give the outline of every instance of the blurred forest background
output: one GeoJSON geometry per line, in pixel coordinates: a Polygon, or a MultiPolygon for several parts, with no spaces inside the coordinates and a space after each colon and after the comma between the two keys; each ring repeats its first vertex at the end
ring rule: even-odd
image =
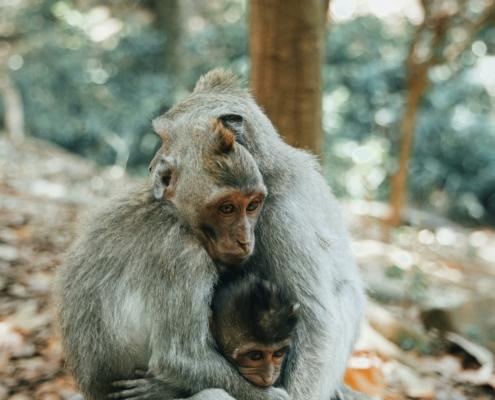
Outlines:
{"type": "MultiPolygon", "coordinates": [[[[323,68],[323,120],[325,168],[337,195],[345,198],[387,200],[390,190],[390,177],[398,170],[401,139],[404,133],[401,122],[413,115],[415,136],[409,170],[409,194],[412,203],[467,224],[495,224],[495,145],[493,104],[495,96],[495,18],[490,0],[433,1],[377,0],[332,0],[325,37],[325,56],[323,68]]],[[[159,142],[150,129],[150,120],[169,108],[179,99],[191,91],[198,77],[215,66],[226,66],[248,79],[250,71],[248,44],[247,1],[207,0],[164,1],[154,0],[60,1],[2,0],[0,19],[0,87],[4,95],[0,104],[0,123],[5,123],[7,108],[23,106],[25,134],[49,140],[102,164],[114,164],[143,176],[159,142]]]]}
{"type": "MultiPolygon", "coordinates": [[[[277,96],[268,89],[272,81],[258,71],[269,61],[258,51],[269,38],[258,30],[270,25],[264,3],[272,4],[269,16],[283,22],[290,19],[290,9],[284,9],[284,1],[234,0],[0,0],[0,399],[67,399],[76,391],[61,366],[62,357],[52,329],[49,293],[53,274],[73,236],[73,224],[81,210],[98,203],[123,182],[146,177],[148,165],[161,142],[151,128],[151,121],[193,90],[198,77],[216,66],[230,68],[253,84],[253,92],[286,139],[321,155],[324,172],[337,196],[341,198],[355,239],[353,248],[370,290],[371,303],[367,322],[345,381],[379,399],[495,399],[495,232],[495,4],[493,0],[320,0],[321,12],[312,15],[321,23],[318,42],[323,51],[323,64],[313,63],[321,83],[321,107],[312,107],[318,122],[307,131],[291,132],[292,120],[276,119],[284,114],[263,101],[277,96]]],[[[291,56],[303,65],[310,58],[301,52],[291,56]]],[[[295,115],[306,104],[302,102],[285,114],[295,115]]],[[[300,83],[284,76],[283,81],[290,87],[300,83]]],[[[302,8],[316,1],[299,2],[302,8]]]]}

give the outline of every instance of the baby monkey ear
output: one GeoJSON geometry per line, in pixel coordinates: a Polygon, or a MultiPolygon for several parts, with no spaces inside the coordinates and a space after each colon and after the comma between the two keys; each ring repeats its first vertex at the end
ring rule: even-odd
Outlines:
{"type": "Polygon", "coordinates": [[[244,138],[244,119],[242,116],[235,114],[226,114],[218,117],[219,122],[226,128],[235,134],[235,139],[238,143],[243,144],[245,143],[244,138]]]}

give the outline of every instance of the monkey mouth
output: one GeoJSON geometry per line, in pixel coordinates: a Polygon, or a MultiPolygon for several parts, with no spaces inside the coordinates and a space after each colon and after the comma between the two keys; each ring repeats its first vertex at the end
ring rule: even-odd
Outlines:
{"type": "Polygon", "coordinates": [[[231,253],[223,254],[221,257],[221,261],[227,264],[240,264],[243,262],[250,256],[251,252],[243,253],[237,252],[235,253],[231,253]]]}

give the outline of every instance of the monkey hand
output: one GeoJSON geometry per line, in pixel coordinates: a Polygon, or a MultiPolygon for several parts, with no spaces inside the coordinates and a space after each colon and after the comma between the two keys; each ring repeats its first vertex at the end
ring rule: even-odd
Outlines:
{"type": "Polygon", "coordinates": [[[172,395],[173,391],[163,380],[147,375],[145,371],[140,370],[136,370],[137,379],[117,381],[112,382],[113,387],[117,388],[117,391],[108,394],[108,399],[123,399],[146,400],[153,400],[163,398],[169,398],[176,397],[172,395]]]}
{"type": "Polygon", "coordinates": [[[268,398],[271,400],[291,400],[290,396],[288,394],[285,389],[281,388],[269,387],[265,389],[262,390],[265,390],[270,393],[268,398]]]}

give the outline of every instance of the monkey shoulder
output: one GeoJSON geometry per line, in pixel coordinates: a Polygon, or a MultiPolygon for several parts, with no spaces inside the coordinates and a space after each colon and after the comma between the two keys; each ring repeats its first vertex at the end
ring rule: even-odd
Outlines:
{"type": "Polygon", "coordinates": [[[125,238],[132,238],[138,235],[163,234],[176,225],[178,221],[172,205],[166,201],[158,201],[152,196],[147,182],[142,182],[133,186],[120,190],[95,209],[88,210],[80,223],[79,236],[88,236],[97,241],[112,239],[125,240],[125,238]]]}
{"type": "MultiPolygon", "coordinates": [[[[103,286],[102,273],[108,281],[117,276],[119,280],[125,278],[124,270],[133,269],[135,265],[163,262],[163,253],[171,250],[159,246],[166,238],[180,236],[173,233],[173,229],[180,229],[175,215],[171,206],[165,202],[154,201],[151,197],[146,183],[142,183],[120,191],[107,200],[94,210],[89,210],[80,222],[78,234],[66,255],[64,263],[58,268],[58,280],[75,280],[98,283],[99,286],[103,286]]],[[[169,248],[175,248],[173,240],[168,240],[169,248]]]]}

